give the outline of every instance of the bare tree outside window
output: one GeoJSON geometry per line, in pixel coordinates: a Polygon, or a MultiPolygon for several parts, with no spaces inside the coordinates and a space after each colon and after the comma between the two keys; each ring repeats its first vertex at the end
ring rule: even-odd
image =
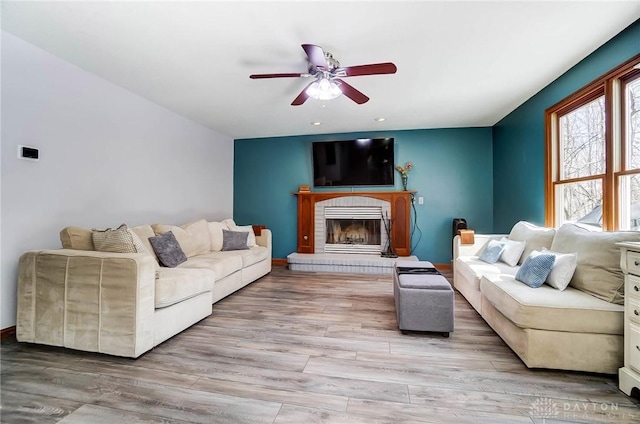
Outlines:
{"type": "MultiPolygon", "coordinates": [[[[625,170],[636,170],[640,169],[640,77],[626,85],[625,98],[626,102],[624,110],[626,126],[626,162],[625,170]]],[[[621,229],[632,230],[636,230],[640,229],[640,175],[635,174],[633,175],[625,175],[620,178],[620,225],[621,229]]]]}
{"type": "MultiPolygon", "coordinates": [[[[600,97],[565,115],[560,118],[561,168],[561,179],[563,180],[597,176],[605,173],[606,158],[605,137],[605,108],[604,97],[600,97]]],[[[599,207],[602,203],[602,186],[600,178],[562,185],[563,197],[564,221],[577,221],[599,207]]]]}

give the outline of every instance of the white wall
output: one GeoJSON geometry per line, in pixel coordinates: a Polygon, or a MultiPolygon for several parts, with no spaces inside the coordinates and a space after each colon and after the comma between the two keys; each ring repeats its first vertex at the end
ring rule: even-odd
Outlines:
{"type": "Polygon", "coordinates": [[[0,329],[15,325],[17,266],[20,255],[25,251],[60,247],[59,230],[68,225],[88,227],[114,227],[124,222],[131,226],[156,222],[179,224],[198,218],[219,219],[232,216],[233,189],[233,139],[188,120],[56,57],[7,33],[2,31],[2,69],[1,236],[0,329]],[[18,144],[38,147],[40,151],[40,162],[33,162],[17,159],[18,144]]]}

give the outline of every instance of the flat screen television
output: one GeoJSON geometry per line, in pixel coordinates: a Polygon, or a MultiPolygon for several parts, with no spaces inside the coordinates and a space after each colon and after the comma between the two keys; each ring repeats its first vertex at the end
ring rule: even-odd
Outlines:
{"type": "Polygon", "coordinates": [[[312,143],[314,186],[318,187],[337,186],[383,186],[394,185],[394,138],[362,138],[358,139],[335,141],[320,141],[312,143]]]}

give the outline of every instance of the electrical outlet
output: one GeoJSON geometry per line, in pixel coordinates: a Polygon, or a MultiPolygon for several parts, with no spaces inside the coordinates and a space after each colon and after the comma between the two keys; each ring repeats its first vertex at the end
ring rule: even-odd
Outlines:
{"type": "Polygon", "coordinates": [[[418,196],[418,204],[420,205],[424,204],[424,199],[421,195],[419,198],[418,196]]]}

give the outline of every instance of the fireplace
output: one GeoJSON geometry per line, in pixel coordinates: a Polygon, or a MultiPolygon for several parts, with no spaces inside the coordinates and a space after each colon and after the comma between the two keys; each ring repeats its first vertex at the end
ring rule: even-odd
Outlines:
{"type": "Polygon", "coordinates": [[[314,253],[364,254],[380,255],[388,239],[382,220],[382,216],[390,216],[390,202],[379,199],[357,196],[343,196],[317,202],[315,206],[314,233],[315,244],[314,253]]]}
{"type": "MultiPolygon", "coordinates": [[[[306,254],[326,254],[326,245],[334,245],[338,244],[340,249],[348,247],[353,254],[355,249],[369,249],[372,256],[374,252],[378,256],[386,249],[389,236],[385,223],[388,218],[393,224],[390,230],[393,249],[399,256],[408,257],[411,251],[410,224],[410,211],[411,197],[415,192],[410,191],[374,192],[302,192],[293,193],[298,197],[298,242],[297,253],[306,254]],[[380,241],[375,240],[376,248],[359,246],[364,246],[359,239],[366,238],[358,234],[364,229],[348,228],[351,224],[340,223],[340,232],[349,232],[350,243],[335,243],[336,234],[329,234],[333,228],[333,222],[328,231],[325,212],[333,208],[348,208],[349,212],[353,212],[355,208],[374,208],[368,213],[372,221],[375,217],[376,224],[369,222],[360,223],[368,233],[379,234],[380,241]]],[[[347,218],[333,217],[328,218],[338,220],[351,219],[351,214],[347,218]]],[[[355,221],[361,221],[364,217],[357,217],[355,221]]],[[[367,244],[371,241],[371,234],[369,237],[367,244]]],[[[330,250],[336,246],[328,246],[330,250]]]]}
{"type": "Polygon", "coordinates": [[[325,229],[325,238],[324,253],[347,253],[380,254],[382,250],[382,227],[381,223],[382,207],[324,207],[325,229]]]}

